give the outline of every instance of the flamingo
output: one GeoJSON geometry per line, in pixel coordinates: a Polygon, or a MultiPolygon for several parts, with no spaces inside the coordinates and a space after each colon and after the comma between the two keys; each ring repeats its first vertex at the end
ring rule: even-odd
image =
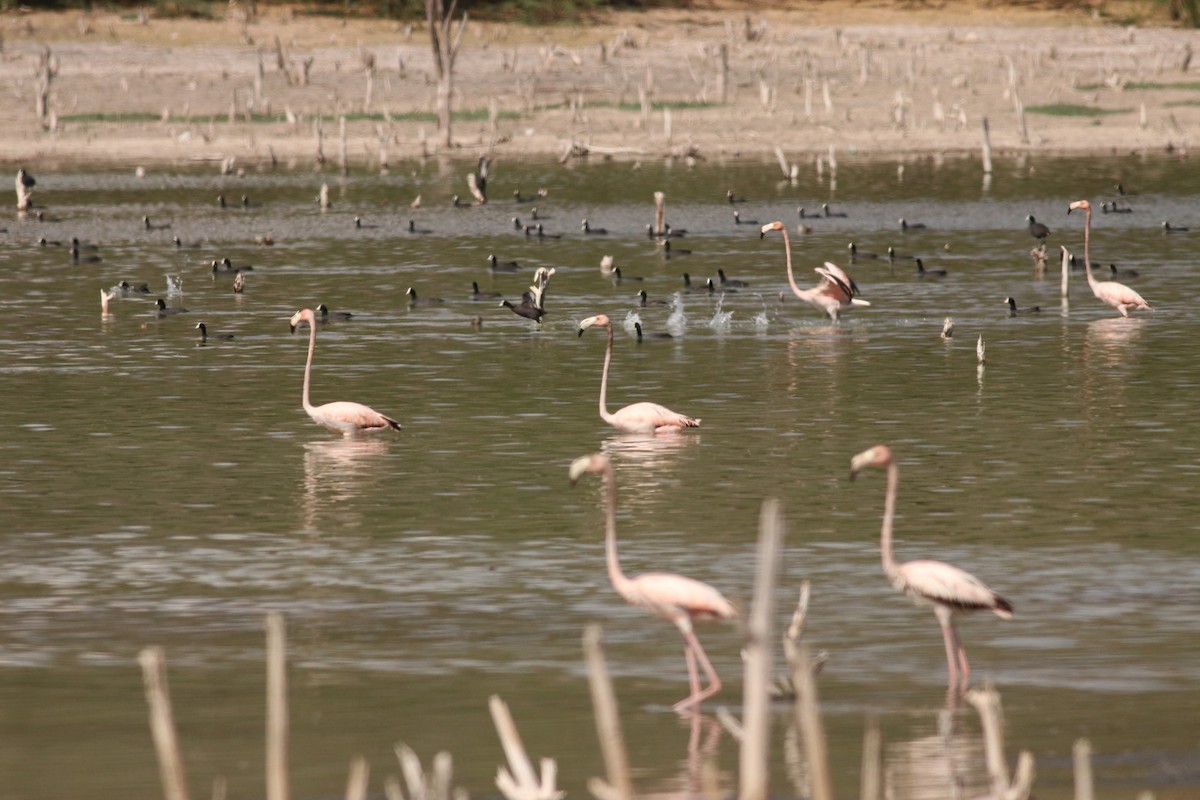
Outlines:
{"type": "Polygon", "coordinates": [[[871,304],[854,296],[859,293],[858,287],[844,271],[830,262],[813,270],[822,276],[822,281],[816,286],[802,291],[795,282],[793,275],[790,241],[786,228],[781,221],[776,221],[762,227],[762,237],[772,231],[781,231],[784,241],[788,281],[796,297],[809,303],[827,313],[834,322],[840,321],[840,311],[857,306],[870,306],[871,304]]]}
{"type": "Polygon", "coordinates": [[[313,421],[331,431],[348,436],[360,433],[372,433],[390,430],[401,430],[400,423],[362,404],[345,401],[337,401],[314,407],[310,401],[310,377],[316,338],[316,318],[312,309],[305,308],[296,312],[290,319],[290,329],[293,334],[301,323],[307,323],[310,329],[310,339],[302,390],[302,406],[313,421]]]}
{"type": "Polygon", "coordinates": [[[678,712],[695,707],[720,691],[723,685],[693,630],[693,622],[735,618],[738,611],[711,585],[682,575],[658,572],[646,573],[629,578],[621,570],[616,543],[616,485],[614,472],[608,457],[600,452],[574,459],[569,470],[572,487],[584,473],[600,473],[604,475],[606,486],[606,556],[608,576],[615,590],[629,603],[674,624],[684,637],[691,693],[672,707],[678,712]],[[704,672],[709,685],[702,690],[697,670],[697,661],[704,672]]]}
{"type": "Polygon", "coordinates": [[[890,448],[885,445],[877,445],[852,457],[850,475],[852,480],[864,469],[871,467],[887,468],[888,479],[881,533],[881,552],[883,569],[893,587],[909,596],[916,605],[931,605],[942,629],[949,671],[949,686],[967,688],[971,668],[953,620],[954,613],[986,609],[1007,620],[1013,617],[1013,606],[970,573],[945,562],[930,560],[916,560],[898,564],[893,557],[892,538],[898,482],[898,470],[890,448]],[[957,679],[961,667],[961,685],[957,679]]]}
{"type": "Polygon", "coordinates": [[[621,408],[614,414],[608,413],[606,401],[608,378],[613,348],[613,332],[611,322],[606,315],[601,314],[580,321],[578,332],[580,337],[590,327],[603,327],[607,329],[607,341],[599,399],[599,416],[620,431],[630,433],[674,433],[690,427],[700,427],[700,421],[672,411],[660,405],[650,402],[639,402],[621,408]]]}
{"type": "Polygon", "coordinates": [[[1085,214],[1084,263],[1087,280],[1095,296],[1103,302],[1116,310],[1124,317],[1129,317],[1129,310],[1153,310],[1148,304],[1136,291],[1116,281],[1098,281],[1094,278],[1091,267],[1090,250],[1091,207],[1088,200],[1084,199],[1069,204],[1068,213],[1076,209],[1082,209],[1085,214]]]}

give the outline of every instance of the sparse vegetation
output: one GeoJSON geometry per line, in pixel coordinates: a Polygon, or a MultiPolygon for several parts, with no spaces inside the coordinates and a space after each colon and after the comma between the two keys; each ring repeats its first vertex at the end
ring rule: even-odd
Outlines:
{"type": "Polygon", "coordinates": [[[1117,114],[1130,113],[1134,110],[1129,108],[1117,109],[1110,109],[1072,104],[1059,103],[1026,107],[1026,113],[1055,116],[1076,117],[1097,117],[1117,114]]]}

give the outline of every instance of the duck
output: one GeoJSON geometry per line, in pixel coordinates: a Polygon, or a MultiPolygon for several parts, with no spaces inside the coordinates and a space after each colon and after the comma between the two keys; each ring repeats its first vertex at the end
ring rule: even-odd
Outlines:
{"type": "Polygon", "coordinates": [[[842,212],[835,212],[831,211],[828,203],[823,203],[822,208],[823,216],[827,218],[846,218],[849,214],[842,212]]]}
{"type": "Polygon", "coordinates": [[[195,327],[200,333],[200,340],[202,344],[209,339],[222,340],[226,341],[234,339],[233,334],[209,334],[205,323],[202,321],[197,323],[195,327]]]}
{"type": "Polygon", "coordinates": [[[225,257],[220,261],[212,261],[212,272],[213,276],[222,275],[235,275],[244,271],[253,271],[254,267],[247,265],[245,266],[235,267],[229,257],[225,257]]]}
{"type": "Polygon", "coordinates": [[[848,245],[849,252],[851,261],[858,260],[875,260],[879,258],[878,254],[871,252],[858,250],[856,243],[852,241],[848,245]]]}
{"type": "Polygon", "coordinates": [[[148,215],[144,215],[142,219],[145,230],[163,230],[172,228],[170,223],[152,223],[148,215]]]}
{"type": "Polygon", "coordinates": [[[144,282],[138,286],[133,286],[127,281],[122,281],[116,288],[119,293],[124,296],[135,295],[133,294],[149,295],[151,292],[147,283],[144,282]]]}
{"type": "Polygon", "coordinates": [[[494,254],[490,254],[487,258],[490,267],[493,272],[515,272],[521,269],[520,265],[515,261],[500,262],[494,254]]]}
{"type": "Polygon", "coordinates": [[[656,332],[644,333],[642,326],[640,321],[634,323],[637,341],[641,343],[643,338],[652,339],[672,339],[675,337],[672,334],[664,332],[656,332]]]}
{"type": "Polygon", "coordinates": [[[682,276],[684,283],[684,291],[690,293],[692,292],[707,291],[707,287],[696,286],[692,284],[689,272],[684,272],[682,276]]]}
{"type": "Polygon", "coordinates": [[[889,246],[887,250],[887,258],[889,262],[894,262],[898,260],[914,260],[914,256],[897,254],[893,246],[889,246]]]}
{"type": "Polygon", "coordinates": [[[1033,215],[1027,215],[1028,228],[1030,235],[1037,239],[1044,239],[1052,232],[1045,224],[1037,222],[1033,215]]]}
{"type": "Polygon", "coordinates": [[[726,198],[729,204],[733,204],[742,203],[746,202],[745,198],[740,197],[736,196],[734,192],[731,189],[726,191],[726,198]]]}
{"type": "Polygon", "coordinates": [[[348,312],[331,312],[329,308],[326,304],[322,303],[316,307],[315,311],[317,315],[318,322],[325,323],[351,320],[355,314],[348,312]]]}
{"type": "Polygon", "coordinates": [[[634,281],[641,281],[645,280],[642,276],[624,275],[619,267],[615,267],[612,272],[614,283],[619,284],[625,280],[634,281]]]}
{"type": "MultiPolygon", "coordinates": [[[[717,291],[717,285],[712,278],[706,279],[705,290],[710,294],[715,294],[717,291]]],[[[723,293],[736,293],[738,289],[721,287],[720,291],[723,293]]]]}
{"type": "Polygon", "coordinates": [[[1019,309],[1014,298],[1010,296],[1006,298],[1006,303],[1008,307],[1010,317],[1027,314],[1040,313],[1041,309],[1040,306],[1035,306],[1027,308],[1019,309]]]}
{"type": "Polygon", "coordinates": [[[649,298],[647,292],[643,289],[638,292],[637,296],[641,307],[654,306],[669,306],[669,301],[656,298],[652,299],[649,298]]]}
{"type": "Polygon", "coordinates": [[[522,294],[522,300],[518,303],[514,303],[506,299],[502,301],[499,306],[508,308],[517,315],[540,323],[541,319],[545,312],[542,308],[537,305],[528,291],[522,294]]]}
{"type": "Polygon", "coordinates": [[[197,241],[183,241],[179,236],[175,235],[172,240],[177,249],[195,249],[201,247],[201,243],[197,241]]]}
{"type": "Polygon", "coordinates": [[[414,220],[410,219],[408,223],[408,233],[422,235],[434,233],[431,229],[423,228],[418,228],[414,220]]]}
{"type": "Polygon", "coordinates": [[[155,303],[157,316],[162,317],[176,315],[185,313],[189,313],[187,308],[175,307],[168,308],[162,298],[158,298],[155,303]]]}
{"type": "Polygon", "coordinates": [[[583,219],[581,225],[582,232],[585,234],[600,235],[607,235],[609,231],[605,228],[592,227],[587,219],[583,219]]]}
{"type": "Polygon", "coordinates": [[[937,278],[944,277],[948,274],[946,270],[940,268],[926,269],[921,258],[915,258],[919,278],[937,278]]]}
{"type": "Polygon", "coordinates": [[[536,234],[538,238],[551,239],[562,239],[562,234],[551,234],[544,231],[543,225],[539,222],[536,226],[536,234]]]}
{"type": "Polygon", "coordinates": [[[740,213],[738,210],[734,210],[733,213],[735,225],[757,225],[759,224],[757,220],[744,220],[740,217],[740,213]]]}
{"type": "Polygon", "coordinates": [[[355,229],[371,229],[379,227],[374,224],[368,224],[363,222],[360,216],[355,216],[354,219],[355,229]]]}
{"type": "Polygon", "coordinates": [[[61,241],[53,240],[48,240],[44,237],[40,237],[37,241],[38,246],[44,247],[49,246],[62,246],[63,243],[61,241]]]}
{"type": "Polygon", "coordinates": [[[1110,264],[1109,267],[1111,275],[1114,280],[1118,278],[1138,278],[1140,273],[1136,270],[1132,269],[1118,269],[1115,264],[1110,264]]]}
{"type": "Polygon", "coordinates": [[[693,251],[685,248],[673,249],[669,239],[663,240],[663,248],[664,256],[668,258],[672,257],[674,255],[691,255],[693,251]]]}
{"type": "Polygon", "coordinates": [[[902,232],[905,232],[911,230],[925,229],[927,226],[923,223],[908,223],[905,218],[899,218],[899,225],[902,232]]]}
{"type": "Polygon", "coordinates": [[[718,275],[721,288],[747,288],[750,284],[745,281],[737,279],[731,279],[726,276],[723,269],[719,267],[718,271],[718,275]]]}
{"type": "Polygon", "coordinates": [[[439,297],[419,297],[416,291],[413,287],[409,287],[406,291],[409,307],[426,307],[438,305],[444,303],[444,299],[439,297]]]}
{"type": "Polygon", "coordinates": [[[502,296],[500,292],[492,291],[481,291],[477,282],[473,280],[472,284],[473,290],[470,298],[477,300],[498,298],[502,296]]]}
{"type": "Polygon", "coordinates": [[[1163,221],[1161,224],[1164,234],[1170,234],[1185,233],[1191,230],[1187,227],[1175,226],[1167,221],[1163,221]]]}

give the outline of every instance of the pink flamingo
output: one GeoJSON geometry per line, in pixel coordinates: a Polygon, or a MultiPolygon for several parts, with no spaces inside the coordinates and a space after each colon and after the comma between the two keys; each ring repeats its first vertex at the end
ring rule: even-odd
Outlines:
{"type": "Polygon", "coordinates": [[[1081,209],[1085,212],[1084,262],[1088,284],[1097,298],[1120,313],[1124,318],[1129,316],[1129,310],[1153,310],[1143,298],[1134,290],[1121,283],[1114,281],[1097,281],[1092,274],[1090,255],[1090,245],[1091,207],[1089,201],[1085,199],[1070,203],[1068,210],[1068,215],[1072,210],[1081,209]]]}
{"type": "Polygon", "coordinates": [[[609,371],[613,349],[613,333],[610,319],[602,314],[582,320],[579,325],[578,333],[581,337],[586,329],[596,326],[607,328],[607,346],[605,355],[599,399],[599,416],[620,431],[628,433],[655,433],[678,432],[685,428],[700,426],[700,421],[672,411],[661,405],[650,402],[639,402],[621,408],[614,415],[607,411],[606,397],[609,371]]]}
{"type": "Polygon", "coordinates": [[[310,339],[303,384],[302,407],[315,422],[331,431],[341,433],[346,436],[357,434],[401,429],[400,423],[362,404],[344,401],[337,401],[314,407],[310,401],[310,378],[316,339],[316,319],[313,310],[306,308],[295,313],[289,321],[292,334],[301,323],[307,323],[310,329],[310,339]]]}
{"type": "Polygon", "coordinates": [[[910,597],[916,605],[932,605],[942,629],[949,669],[949,687],[958,686],[956,660],[962,671],[961,686],[965,689],[968,684],[970,669],[964,648],[953,621],[954,613],[988,609],[1003,619],[1011,619],[1014,613],[1011,603],[998,595],[972,574],[944,562],[929,560],[916,560],[899,564],[893,559],[892,538],[898,480],[898,470],[889,447],[879,444],[853,457],[850,474],[851,480],[862,470],[869,467],[887,467],[888,480],[881,534],[881,548],[883,569],[893,586],[910,597]]]}
{"type": "Polygon", "coordinates": [[[614,588],[627,602],[674,624],[685,639],[685,655],[688,668],[691,694],[673,706],[674,710],[681,711],[697,705],[720,691],[722,684],[693,630],[693,622],[733,618],[737,616],[735,607],[710,585],[682,575],[656,572],[643,574],[630,578],[622,572],[618,557],[616,537],[616,485],[614,472],[608,457],[600,452],[574,459],[569,471],[572,487],[585,472],[604,474],[606,485],[606,556],[608,576],[614,588]],[[709,685],[702,690],[697,670],[697,660],[704,672],[709,685]]]}
{"type": "Polygon", "coordinates": [[[840,321],[840,313],[855,306],[871,306],[870,302],[855,297],[859,292],[857,285],[842,269],[830,262],[825,262],[824,266],[815,268],[815,272],[822,276],[822,280],[817,286],[802,291],[795,282],[793,275],[790,241],[786,227],[780,220],[761,227],[761,237],[772,231],[780,231],[784,239],[788,281],[796,297],[809,303],[825,312],[835,322],[840,321]]]}

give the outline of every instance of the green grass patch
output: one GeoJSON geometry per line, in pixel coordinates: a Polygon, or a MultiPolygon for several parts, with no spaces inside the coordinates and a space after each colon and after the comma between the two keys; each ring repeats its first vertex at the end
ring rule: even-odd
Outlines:
{"type": "MultiPolygon", "coordinates": [[[[1200,91],[1200,81],[1182,81],[1169,83],[1157,82],[1131,82],[1124,84],[1124,88],[1130,90],[1177,90],[1200,91]]],[[[1081,91],[1094,91],[1109,88],[1106,84],[1093,83],[1080,85],[1075,88],[1081,91]]]]}
{"type": "MultiPolygon", "coordinates": [[[[59,122],[85,124],[89,123],[110,124],[152,123],[161,121],[161,114],[142,112],[120,113],[86,113],[63,115],[59,117],[59,122]]],[[[228,123],[228,113],[216,115],[171,116],[170,123],[213,124],[228,123]]],[[[430,112],[391,113],[390,120],[400,122],[420,122],[437,123],[437,114],[430,112]]],[[[454,121],[482,121],[488,119],[488,109],[480,108],[452,112],[454,121]]],[[[284,114],[268,114],[254,113],[250,121],[256,124],[271,124],[287,122],[284,114]]],[[[373,122],[385,122],[385,116],[381,113],[359,113],[344,114],[348,122],[368,121],[373,122]]],[[[499,118],[509,120],[519,119],[519,113],[511,111],[499,112],[499,118]]],[[[320,115],[323,122],[337,122],[340,117],[332,115],[320,115]]],[[[237,123],[245,122],[244,116],[238,115],[237,123]]],[[[304,116],[304,121],[312,121],[311,117],[304,116]]]]}
{"type": "Polygon", "coordinates": [[[1025,108],[1028,113],[1054,116],[1075,117],[1094,117],[1118,114],[1131,113],[1133,109],[1110,109],[1072,104],[1059,103],[1046,105],[1032,106],[1025,108]]]}

